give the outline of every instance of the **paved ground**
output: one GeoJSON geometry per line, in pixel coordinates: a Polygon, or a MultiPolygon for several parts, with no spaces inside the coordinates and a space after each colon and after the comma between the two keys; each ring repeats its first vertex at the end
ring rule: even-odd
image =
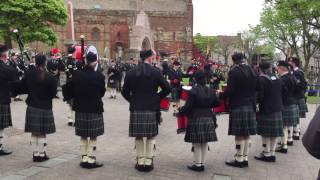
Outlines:
{"type": "MultiPolygon", "coordinates": [[[[288,155],[277,155],[278,161],[274,164],[270,164],[254,161],[253,156],[260,151],[261,141],[258,136],[253,137],[253,141],[250,159],[250,167],[247,169],[237,169],[228,167],[224,165],[224,161],[232,158],[235,152],[234,147],[233,137],[227,136],[228,115],[222,115],[218,117],[219,128],[217,130],[219,142],[211,145],[211,150],[208,154],[207,167],[205,173],[198,173],[187,170],[186,165],[192,161],[192,155],[190,151],[190,145],[183,142],[183,135],[176,135],[176,120],[171,116],[172,112],[164,113],[164,122],[160,129],[160,134],[157,139],[158,144],[155,162],[155,170],[150,173],[142,173],[138,172],[133,168],[135,163],[135,153],[133,145],[133,139],[128,138],[128,104],[121,98],[114,100],[105,99],[105,120],[106,134],[100,137],[98,144],[97,157],[101,161],[106,165],[102,168],[94,170],[87,170],[79,168],[79,138],[74,135],[74,129],[66,125],[66,119],[67,105],[60,100],[54,100],[54,111],[57,129],[57,133],[48,137],[48,153],[52,159],[45,163],[39,163],[37,164],[32,162],[32,149],[29,144],[30,134],[23,133],[25,112],[26,107],[24,102],[13,103],[12,107],[14,127],[8,130],[9,136],[7,143],[8,147],[14,151],[13,155],[0,158],[0,179],[7,179],[16,180],[23,179],[42,180],[46,179],[65,180],[81,179],[126,180],[141,180],[145,179],[168,180],[174,179],[183,180],[193,180],[197,179],[210,180],[309,180],[315,180],[320,166],[320,162],[309,156],[302,146],[301,142],[296,142],[294,146],[290,148],[288,155]]],[[[312,115],[315,111],[315,106],[309,105],[310,112],[307,119],[303,121],[302,128],[304,131],[312,115]]]]}

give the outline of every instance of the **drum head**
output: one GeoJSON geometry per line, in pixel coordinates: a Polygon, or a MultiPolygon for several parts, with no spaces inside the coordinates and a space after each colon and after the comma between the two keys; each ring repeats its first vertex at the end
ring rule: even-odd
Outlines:
{"type": "Polygon", "coordinates": [[[190,91],[192,88],[192,86],[182,86],[182,89],[188,91],[190,91]]]}

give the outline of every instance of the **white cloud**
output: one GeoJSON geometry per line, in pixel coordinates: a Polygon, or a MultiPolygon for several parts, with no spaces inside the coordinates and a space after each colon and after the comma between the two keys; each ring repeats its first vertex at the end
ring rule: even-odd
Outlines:
{"type": "Polygon", "coordinates": [[[260,14],[262,10],[264,0],[193,0],[194,8],[194,34],[199,33],[206,35],[234,35],[248,28],[248,24],[255,25],[259,23],[260,14]]]}

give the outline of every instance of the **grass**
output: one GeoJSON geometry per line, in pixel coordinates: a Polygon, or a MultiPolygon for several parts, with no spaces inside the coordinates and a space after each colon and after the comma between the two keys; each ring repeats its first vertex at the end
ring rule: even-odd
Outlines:
{"type": "Polygon", "coordinates": [[[316,104],[320,103],[320,97],[318,96],[307,96],[307,102],[310,104],[316,104]]]}

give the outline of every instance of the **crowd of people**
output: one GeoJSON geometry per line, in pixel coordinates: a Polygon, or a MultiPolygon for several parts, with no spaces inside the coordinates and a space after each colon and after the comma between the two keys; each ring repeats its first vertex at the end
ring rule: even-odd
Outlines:
{"type": "MultiPolygon", "coordinates": [[[[305,95],[307,85],[303,72],[300,68],[300,60],[294,57],[284,61],[279,61],[274,69],[272,59],[265,59],[260,62],[258,72],[246,63],[245,56],[241,53],[234,53],[232,57],[233,64],[226,78],[222,69],[213,61],[201,66],[197,61],[192,60],[191,64],[185,71],[181,61],[174,59],[170,62],[165,59],[161,65],[154,61],[154,54],[152,50],[145,50],[140,52],[140,60],[137,64],[132,58],[125,64],[120,66],[117,62],[111,61],[106,74],[107,78],[98,66],[98,55],[90,52],[85,55],[85,61],[80,63],[74,60],[74,49],[70,47],[68,58],[64,68],[67,73],[67,83],[62,85],[63,98],[70,106],[69,125],[75,125],[75,134],[80,137],[81,167],[90,169],[104,166],[97,161],[94,152],[98,137],[104,134],[103,99],[108,86],[111,90],[110,99],[116,99],[118,90],[130,105],[129,136],[135,138],[136,156],[136,163],[135,168],[139,171],[148,172],[154,170],[154,147],[156,143],[155,139],[159,132],[158,126],[161,121],[160,101],[171,94],[175,116],[188,116],[189,120],[185,135],[185,142],[192,143],[194,160],[188,168],[194,171],[204,171],[209,142],[218,141],[215,129],[218,127],[216,114],[211,110],[219,105],[220,100],[228,101],[230,105],[229,129],[228,135],[235,136],[235,143],[236,155],[231,161],[225,162],[228,166],[244,168],[249,166],[248,158],[250,147],[250,137],[257,134],[262,137],[262,152],[254,158],[266,162],[276,162],[276,153],[288,153],[288,146],[292,146],[295,140],[300,140],[300,118],[305,118],[307,110],[305,95]],[[189,86],[188,97],[183,105],[180,101],[183,84],[189,86]],[[223,92],[219,87],[222,81],[227,81],[227,87],[223,92]],[[123,72],[126,72],[122,84],[123,72]]],[[[0,45],[0,155],[8,155],[12,153],[2,145],[4,129],[12,125],[10,106],[11,97],[16,97],[21,94],[27,94],[27,104],[25,128],[25,132],[31,133],[31,143],[33,147],[33,161],[42,162],[49,159],[46,149],[46,136],[56,131],[52,109],[52,101],[56,96],[58,83],[59,67],[51,68],[46,56],[40,53],[34,56],[32,61],[22,74],[18,72],[19,62],[14,66],[10,65],[8,49],[5,45],[0,45]]]]}

